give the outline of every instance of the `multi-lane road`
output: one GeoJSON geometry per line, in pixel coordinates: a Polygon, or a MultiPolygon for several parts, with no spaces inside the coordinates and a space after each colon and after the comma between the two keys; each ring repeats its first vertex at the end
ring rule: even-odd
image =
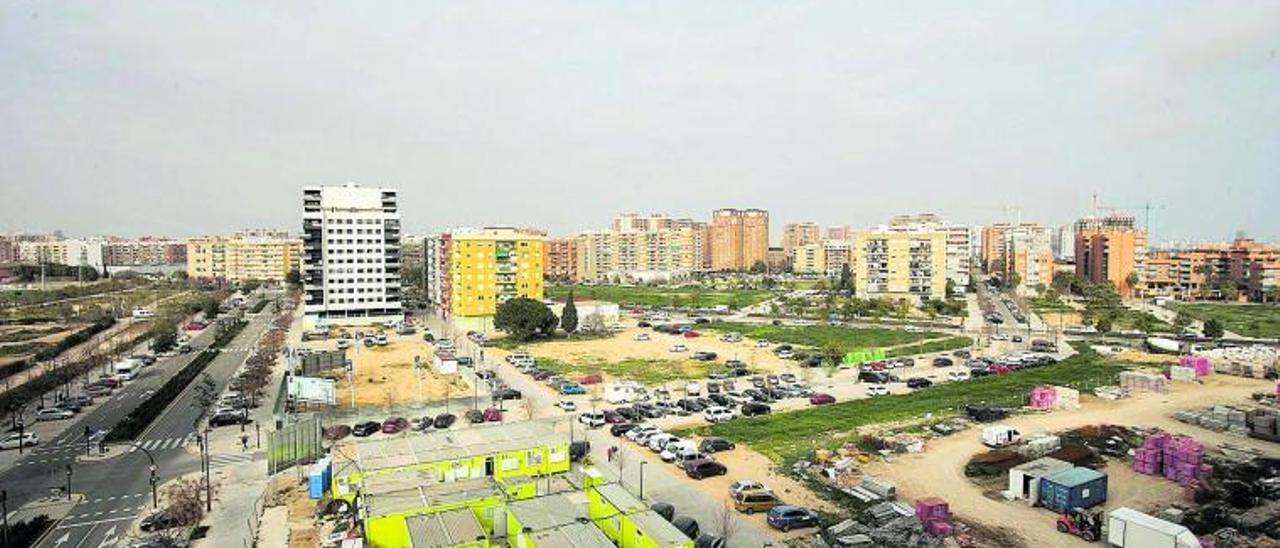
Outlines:
{"type": "MultiPolygon", "coordinates": [[[[135,408],[212,342],[216,334],[211,327],[194,338],[192,344],[197,352],[160,360],[105,401],[98,403],[76,418],[59,434],[30,450],[0,475],[0,487],[8,491],[10,510],[26,502],[49,496],[51,491],[66,485],[68,465],[71,471],[71,492],[84,496],[41,546],[61,548],[104,548],[121,543],[138,514],[152,510],[149,455],[155,459],[159,483],[200,469],[200,459],[184,448],[195,442],[199,410],[195,402],[196,394],[188,387],[139,438],[136,445],[145,451],[124,446],[113,447],[116,456],[99,460],[77,460],[85,451],[85,429],[107,429],[135,408]]],[[[271,314],[263,313],[249,319],[249,324],[206,368],[221,390],[249,354],[260,336],[270,327],[271,314]]]]}

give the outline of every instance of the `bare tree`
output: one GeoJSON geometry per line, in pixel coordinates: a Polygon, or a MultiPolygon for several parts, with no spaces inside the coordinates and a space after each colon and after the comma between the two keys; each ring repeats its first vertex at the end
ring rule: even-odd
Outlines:
{"type": "Polygon", "coordinates": [[[536,408],[531,398],[521,398],[520,403],[521,407],[525,413],[526,418],[531,420],[535,418],[536,408]]]}
{"type": "Polygon", "coordinates": [[[717,533],[724,541],[726,545],[731,543],[731,539],[735,536],[738,531],[740,525],[736,518],[736,513],[731,503],[726,499],[715,511],[712,517],[712,524],[714,529],[717,533]]]}
{"type": "Polygon", "coordinates": [[[184,534],[187,528],[197,526],[205,516],[205,504],[204,497],[208,493],[215,501],[220,491],[220,485],[216,482],[209,486],[207,492],[204,478],[200,477],[192,477],[178,480],[164,489],[164,513],[177,527],[165,530],[163,535],[166,539],[176,541],[178,535],[184,534]]]}

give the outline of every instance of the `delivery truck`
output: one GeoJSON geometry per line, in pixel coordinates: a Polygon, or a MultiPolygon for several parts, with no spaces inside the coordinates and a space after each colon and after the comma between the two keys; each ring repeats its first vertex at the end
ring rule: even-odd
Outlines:
{"type": "Polygon", "coordinates": [[[1015,443],[1021,439],[1019,431],[1010,427],[997,425],[993,426],[985,427],[982,432],[982,443],[988,447],[997,448],[1006,446],[1015,443]]]}
{"type": "Polygon", "coordinates": [[[1199,548],[1201,545],[1197,537],[1186,527],[1151,516],[1129,508],[1122,507],[1111,511],[1108,515],[1105,537],[1111,546],[1129,548],[1199,548]]]}

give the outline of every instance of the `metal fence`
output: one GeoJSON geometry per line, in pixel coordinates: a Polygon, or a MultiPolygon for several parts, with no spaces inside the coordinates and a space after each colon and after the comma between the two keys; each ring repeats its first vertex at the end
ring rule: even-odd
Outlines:
{"type": "Polygon", "coordinates": [[[272,475],[292,467],[313,463],[324,454],[324,450],[319,420],[311,415],[307,415],[270,433],[268,439],[268,473],[272,475]]]}

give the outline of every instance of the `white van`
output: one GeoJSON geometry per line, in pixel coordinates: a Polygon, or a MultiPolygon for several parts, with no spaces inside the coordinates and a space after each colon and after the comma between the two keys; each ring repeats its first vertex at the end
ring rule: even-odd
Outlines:
{"type": "Polygon", "coordinates": [[[113,368],[115,378],[122,382],[130,381],[136,378],[140,364],[132,360],[125,360],[115,364],[113,368]]]}
{"type": "Polygon", "coordinates": [[[137,320],[147,320],[155,318],[155,313],[149,309],[143,308],[135,308],[132,312],[132,317],[137,320]]]}

